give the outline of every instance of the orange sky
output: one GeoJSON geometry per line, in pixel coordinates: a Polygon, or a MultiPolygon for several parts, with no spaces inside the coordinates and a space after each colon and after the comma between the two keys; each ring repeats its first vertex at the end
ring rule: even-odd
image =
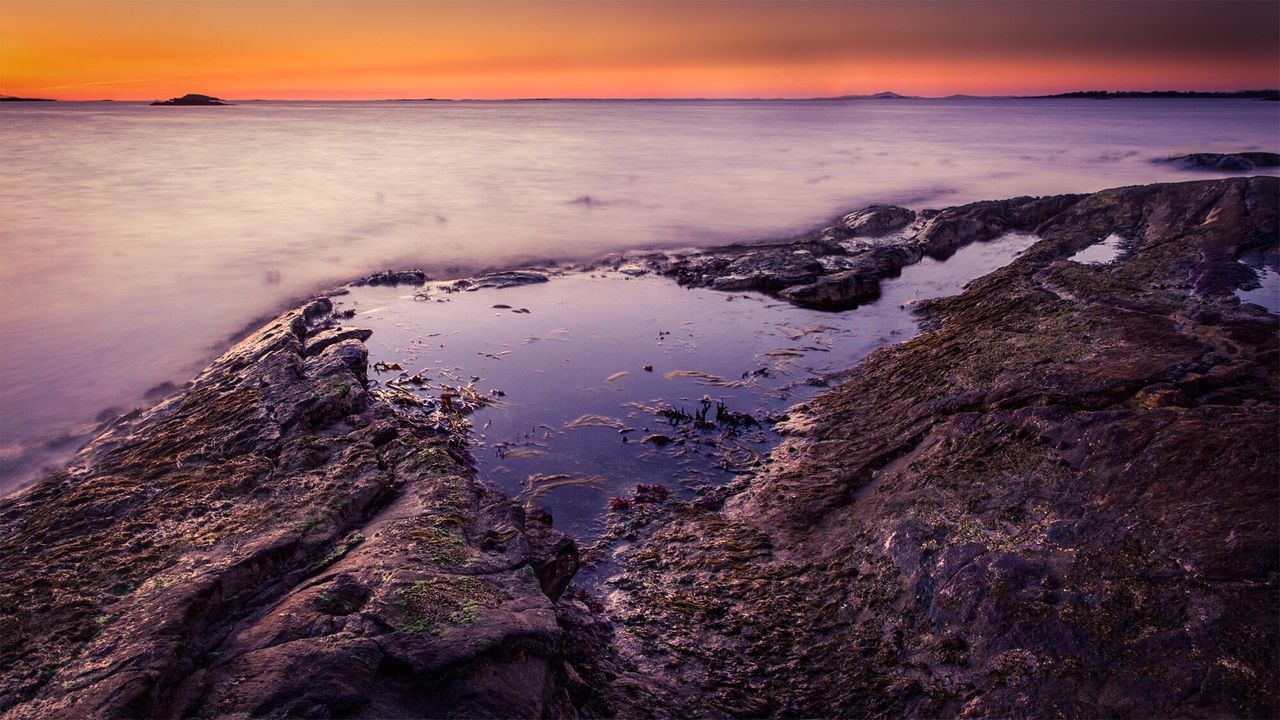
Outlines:
{"type": "Polygon", "coordinates": [[[859,2],[638,2],[347,0],[0,0],[0,94],[68,99],[157,99],[195,91],[232,99],[362,99],[416,97],[811,97],[893,90],[905,94],[1030,94],[1081,89],[1236,89],[1280,86],[1280,2],[859,2]]]}

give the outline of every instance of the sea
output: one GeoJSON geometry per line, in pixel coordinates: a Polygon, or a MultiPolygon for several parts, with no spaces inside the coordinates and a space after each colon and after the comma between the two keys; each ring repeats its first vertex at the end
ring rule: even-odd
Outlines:
{"type": "Polygon", "coordinates": [[[1280,103],[1247,100],[857,99],[842,101],[241,102],[224,107],[158,107],[128,102],[4,103],[0,118],[0,493],[13,490],[71,454],[96,424],[127,408],[142,406],[187,380],[253,324],[318,291],[385,268],[423,268],[435,278],[459,277],[484,268],[568,262],[624,249],[681,247],[785,237],[872,203],[893,203],[919,209],[1004,197],[1092,191],[1115,186],[1222,176],[1158,161],[1170,156],[1201,151],[1277,150],[1280,145],[1280,103]]]}

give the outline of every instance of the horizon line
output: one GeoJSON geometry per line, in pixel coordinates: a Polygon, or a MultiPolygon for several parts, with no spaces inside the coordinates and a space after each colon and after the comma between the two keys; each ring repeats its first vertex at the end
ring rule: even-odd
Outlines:
{"type": "MultiPolygon", "coordinates": [[[[1156,95],[1163,94],[1221,96],[1252,94],[1280,94],[1280,88],[1242,88],[1234,90],[1075,90],[1036,94],[999,94],[979,95],[960,92],[946,95],[905,95],[890,91],[866,94],[849,94],[834,96],[784,97],[779,96],[765,97],[704,96],[688,97],[621,97],[541,96],[496,98],[436,97],[328,98],[225,98],[209,95],[224,102],[793,102],[898,99],[940,100],[947,99],[1045,99],[1073,95],[1156,95]]],[[[38,97],[14,96],[0,92],[0,98],[15,98],[21,100],[71,102],[162,102],[161,98],[143,99],[127,99],[105,98],[69,100],[53,97],[38,97]]]]}

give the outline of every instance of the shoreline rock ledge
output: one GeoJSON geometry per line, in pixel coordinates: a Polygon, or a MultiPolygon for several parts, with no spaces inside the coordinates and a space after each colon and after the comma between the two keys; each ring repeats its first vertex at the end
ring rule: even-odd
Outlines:
{"type": "Polygon", "coordinates": [[[276,319],[216,360],[181,394],[97,437],[69,468],[0,503],[0,715],[5,718],[270,717],[538,716],[567,714],[561,628],[555,604],[579,565],[576,545],[549,527],[549,516],[526,511],[476,482],[462,438],[377,399],[367,388],[367,330],[334,328],[331,301],[321,298],[276,319]]]}
{"type": "Polygon", "coordinates": [[[924,304],[926,333],[871,354],[831,390],[790,414],[787,437],[764,469],[732,488],[720,509],[676,505],[627,523],[632,541],[611,559],[622,569],[605,604],[618,635],[599,652],[620,670],[615,679],[594,678],[622,717],[764,717],[1275,717],[1280,715],[1280,442],[1280,317],[1237,300],[1232,290],[1253,283],[1253,272],[1239,261],[1277,263],[1279,180],[1261,177],[1113,189],[1066,201],[1036,227],[1042,239],[1007,267],[970,284],[962,294],[924,304]],[[1082,264],[1068,258],[1114,232],[1124,239],[1124,252],[1111,263],[1082,264]]]}
{"type": "MultiPolygon", "coordinates": [[[[1023,227],[1042,238],[1010,265],[970,284],[961,295],[923,303],[925,333],[874,353],[779,426],[788,435],[762,468],[695,502],[620,503],[607,520],[630,538],[607,558],[616,569],[601,599],[567,587],[579,565],[578,547],[543,512],[523,509],[477,482],[461,429],[392,405],[368,387],[366,330],[341,326],[326,298],[285,313],[225,353],[178,394],[105,430],[67,467],[0,503],[0,715],[4,720],[157,717],[1036,717],[1280,716],[1280,634],[1275,622],[1280,573],[1280,446],[1280,317],[1238,301],[1233,290],[1257,282],[1246,263],[1278,262],[1280,180],[1258,177],[1122,188],[1087,195],[1005,200],[921,213],[901,228],[776,244],[772,257],[838,246],[845,257],[903,245],[933,253],[1023,227]],[[1070,256],[1116,233],[1125,250],[1111,263],[1078,264],[1070,256]]],[[[711,284],[751,248],[686,256],[672,275],[711,284]]]]}

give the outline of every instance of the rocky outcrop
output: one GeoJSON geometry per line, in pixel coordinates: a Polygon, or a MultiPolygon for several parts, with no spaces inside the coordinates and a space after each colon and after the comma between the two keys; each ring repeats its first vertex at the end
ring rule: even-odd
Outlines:
{"type": "Polygon", "coordinates": [[[454,290],[476,291],[487,288],[496,289],[502,289],[524,285],[549,282],[549,278],[546,273],[530,270],[513,270],[492,272],[475,277],[456,281],[449,286],[454,290]]]}
{"type": "Polygon", "coordinates": [[[1280,153],[1268,152],[1240,152],[1238,153],[1198,153],[1171,157],[1164,161],[1179,164],[1186,168],[1235,172],[1250,172],[1258,168],[1275,167],[1280,166],[1280,153]]]}
{"type": "Polygon", "coordinates": [[[0,505],[0,715],[7,719],[117,717],[331,717],[556,716],[572,713],[555,602],[577,568],[577,548],[541,514],[532,515],[478,484],[467,465],[462,437],[372,396],[367,388],[365,330],[333,327],[330,302],[323,298],[279,318],[217,359],[185,392],[106,431],[72,466],[0,505]]]}
{"type": "Polygon", "coordinates": [[[620,509],[613,518],[633,540],[613,558],[624,567],[605,597],[618,637],[595,648],[605,669],[595,677],[619,715],[630,717],[1068,717],[1275,716],[1280,713],[1277,614],[1280,355],[1277,318],[1234,300],[1236,257],[1277,248],[1277,180],[1253,178],[1117,189],[1053,203],[1050,218],[1023,201],[937,214],[962,236],[981,236],[994,217],[1013,227],[1036,222],[1043,239],[1008,267],[970,285],[964,294],[925,305],[929,331],[906,344],[879,350],[783,425],[791,433],[764,470],[728,489],[723,507],[673,502],[620,509]],[[1107,265],[1082,265],[1066,258],[1113,232],[1127,239],[1128,252],[1107,265]],[[1022,220],[1009,220],[1012,206],[1027,209],[1022,220]]]}
{"type": "Polygon", "coordinates": [[[397,286],[401,284],[415,286],[421,286],[431,279],[423,270],[406,270],[402,271],[388,270],[369,275],[352,282],[352,286],[379,285],[397,286]]]}
{"type": "Polygon", "coordinates": [[[916,218],[916,213],[909,209],[893,206],[874,205],[859,211],[846,215],[841,220],[840,226],[850,237],[865,236],[876,236],[906,227],[916,218]]]}
{"type": "Polygon", "coordinates": [[[926,210],[920,213],[893,206],[875,206],[844,216],[837,224],[790,242],[753,245],[735,245],[694,252],[647,256],[643,258],[654,271],[673,277],[682,284],[731,291],[754,290],[773,294],[797,305],[825,310],[842,310],[879,297],[881,279],[897,276],[903,267],[915,263],[926,256],[944,258],[969,242],[989,240],[1011,231],[1032,232],[1081,197],[1069,195],[1044,198],[1021,197],[1008,200],[979,202],[943,210],[926,210]]]}

